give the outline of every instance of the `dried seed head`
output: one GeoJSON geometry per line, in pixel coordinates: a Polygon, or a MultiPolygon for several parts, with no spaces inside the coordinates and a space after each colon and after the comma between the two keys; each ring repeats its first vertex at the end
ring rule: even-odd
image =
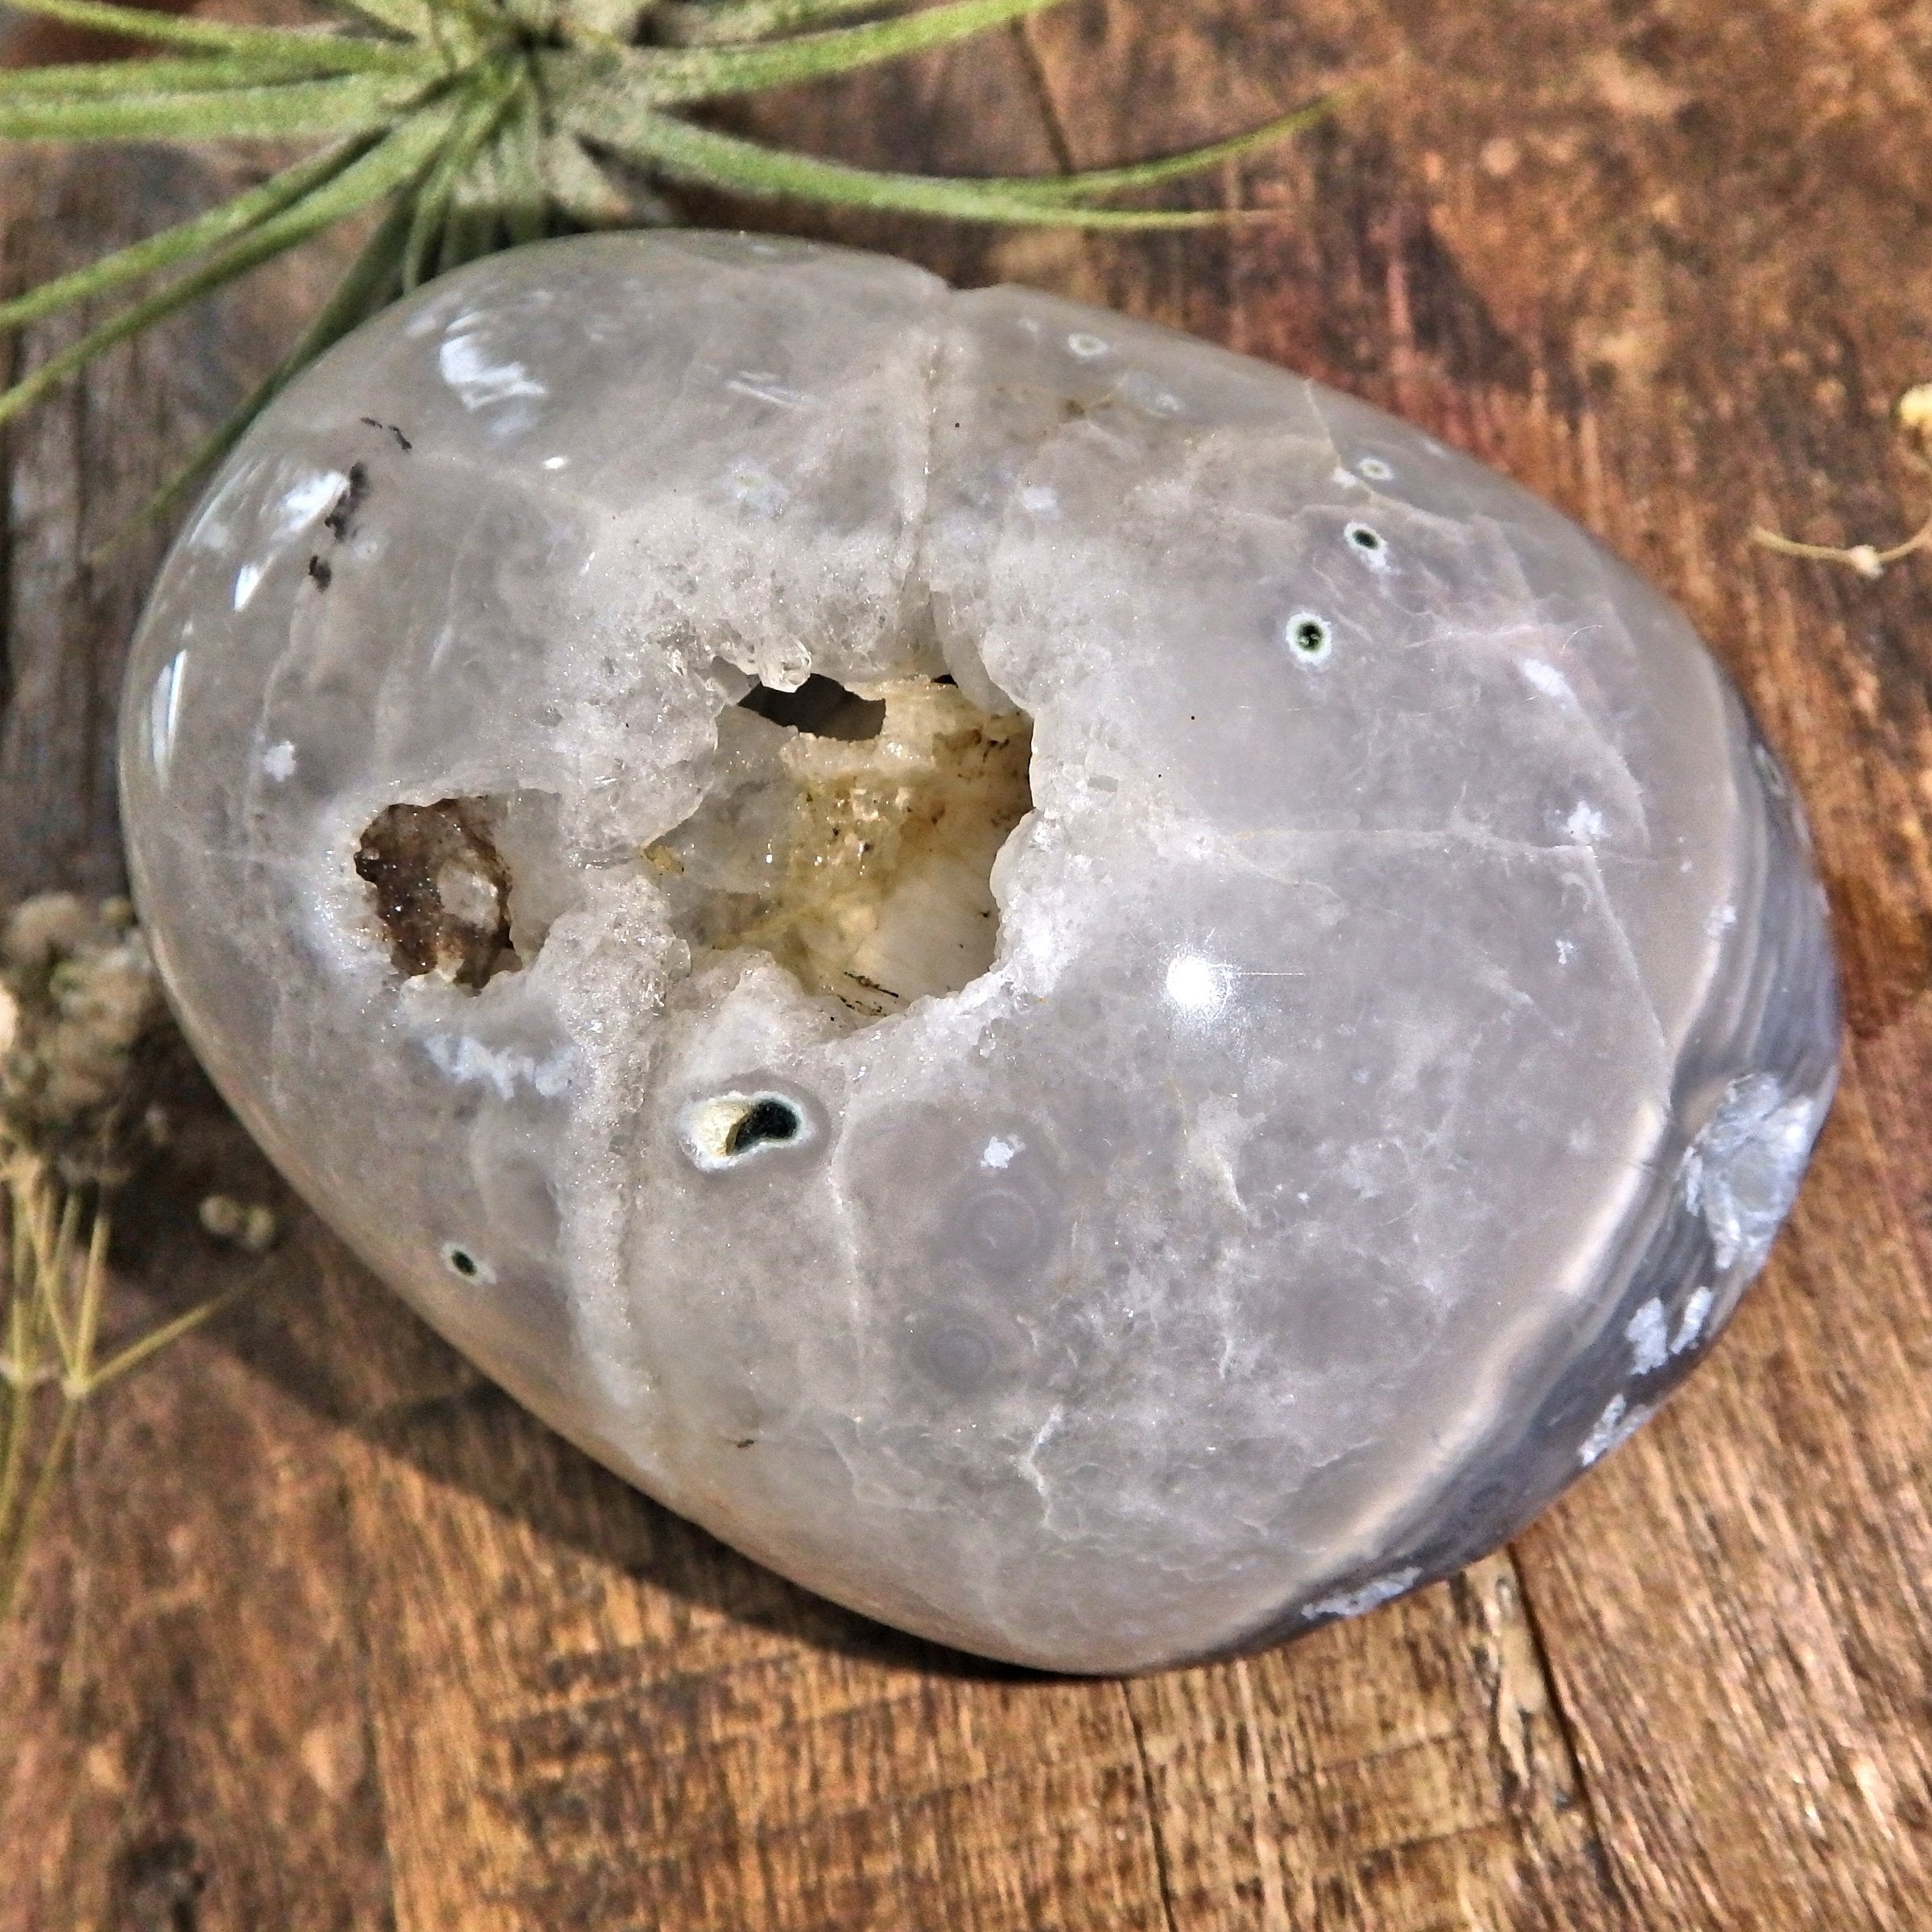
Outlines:
{"type": "Polygon", "coordinates": [[[1932,439],[1932,382],[1923,382],[1908,389],[1900,398],[1896,407],[1896,417],[1901,428],[1924,443],[1932,439]]]}
{"type": "Polygon", "coordinates": [[[117,1184],[131,1172],[144,1146],[142,1124],[152,1104],[150,1088],[167,1037],[165,1010],[149,952],[124,898],[96,906],[70,894],[47,894],[16,906],[0,927],[0,1138],[49,1162],[67,1184],[117,1184]]]}
{"type": "Polygon", "coordinates": [[[204,1231],[216,1239],[237,1247],[251,1254],[262,1254],[274,1245],[280,1230],[273,1211],[262,1203],[243,1203],[226,1195],[217,1194],[204,1197],[198,1208],[198,1217],[204,1231]]]}

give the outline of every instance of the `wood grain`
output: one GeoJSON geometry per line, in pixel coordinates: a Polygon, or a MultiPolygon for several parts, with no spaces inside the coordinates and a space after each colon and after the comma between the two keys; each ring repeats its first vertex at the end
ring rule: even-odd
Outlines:
{"type": "MultiPolygon", "coordinates": [[[[1878,584],[1749,550],[1752,521],[1830,539],[1887,539],[1917,522],[1932,484],[1901,460],[1888,406],[1932,369],[1932,14],[1902,0],[1194,0],[1168,8],[1088,0],[953,55],[761,103],[740,124],[857,159],[966,169],[1099,163],[1210,136],[1344,80],[1353,89],[1331,123],[1282,155],[1181,193],[1275,210],[1267,226],[1106,242],[702,204],[696,211],[892,247],[964,282],[1020,279],[1176,323],[1352,389],[1496,463],[1578,517],[1680,599],[1747,690],[1806,796],[1836,911],[1852,1030],[1843,1092],[1792,1225],[1724,1343],[1681,1398],[1513,1546],[1448,1584],[1265,1656],[1125,1683],[1061,1683],[975,1664],[861,1624],[757,1570],[585,1463],[431,1340],[292,1207],[206,1096],[117,1253],[130,1310],[182,1302],[235,1266],[192,1228],[192,1201],[211,1181],[279,1203],[292,1230],[258,1297],[100,1406],[20,1627],[0,1637],[0,1932],[118,1928],[999,1932],[1916,1927],[1932,1921],[1932,568],[1901,568],[1878,584]]],[[[115,671],[152,549],[84,564],[90,542],[283,336],[320,272],[295,270],[111,364],[10,439],[4,555],[7,709],[0,720],[0,887],[109,886],[118,875],[106,746],[115,671]]],[[[14,158],[0,172],[6,276],[15,285],[208,192],[228,163],[14,158]]]]}

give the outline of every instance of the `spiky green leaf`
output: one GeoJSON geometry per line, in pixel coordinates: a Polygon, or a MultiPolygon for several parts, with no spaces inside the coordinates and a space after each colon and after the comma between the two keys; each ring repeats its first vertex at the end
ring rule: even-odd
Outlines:
{"type": "MultiPolygon", "coordinates": [[[[609,61],[613,77],[641,104],[663,106],[719,99],[836,75],[947,44],[1063,3],[1063,0],[946,0],[946,3],[867,25],[752,45],[712,47],[620,49],[597,58],[609,61]]],[[[553,58],[559,67],[586,58],[566,53],[553,58]]]]}
{"type": "Polygon", "coordinates": [[[1139,192],[1250,156],[1288,139],[1332,110],[1335,97],[1327,96],[1241,134],[1201,147],[1112,168],[1085,171],[1062,176],[1007,177],[994,184],[1003,191],[1049,208],[1139,192]]]}
{"type": "MultiPolygon", "coordinates": [[[[51,65],[0,70],[0,104],[55,100],[116,99],[161,94],[212,93],[233,89],[285,85],[305,76],[265,72],[258,61],[222,56],[191,57],[51,65]]],[[[427,60],[419,80],[425,85],[435,79],[436,70],[427,60]]]]}
{"type": "Polygon", "coordinates": [[[907,0],[671,0],[653,15],[653,27],[667,43],[700,46],[760,40],[782,35],[812,31],[855,15],[898,11],[907,0]]]}
{"type": "Polygon", "coordinates": [[[594,230],[635,224],[656,225],[669,219],[668,212],[648,197],[625,191],[591,159],[574,134],[559,132],[547,135],[541,146],[540,161],[546,192],[553,206],[570,225],[594,230]]]}
{"type": "Polygon", "coordinates": [[[541,126],[538,105],[530,91],[525,88],[513,99],[497,142],[497,174],[502,199],[502,212],[510,240],[514,246],[543,239],[550,233],[549,205],[540,159],[541,126]]]}
{"type": "Polygon", "coordinates": [[[429,0],[334,0],[341,10],[399,36],[416,40],[429,40],[432,31],[434,11],[429,0]]]}
{"type": "Polygon", "coordinates": [[[118,61],[0,68],[0,104],[101,98],[125,99],[130,96],[183,93],[212,93],[262,82],[259,71],[246,64],[225,58],[150,59],[133,65],[118,61]]]}
{"type": "Polygon", "coordinates": [[[498,91],[466,105],[456,128],[415,194],[405,232],[400,273],[404,295],[436,271],[436,258],[443,242],[443,231],[458,184],[494,132],[506,104],[506,93],[498,91]]]}
{"type": "Polygon", "coordinates": [[[418,85],[383,77],[357,75],[268,86],[93,97],[0,99],[0,138],[23,140],[177,140],[325,138],[369,131],[386,124],[421,91],[418,85]]]}
{"type": "Polygon", "coordinates": [[[12,329],[134,280],[204,254],[303,199],[353,162],[359,150],[351,145],[309,158],[204,214],[151,236],[0,305],[0,330],[12,329]]]}
{"type": "Polygon", "coordinates": [[[291,207],[258,225],[184,275],[90,331],[0,396],[0,423],[6,421],[98,356],[248,271],[411,183],[420,175],[449,134],[454,113],[444,105],[423,109],[406,124],[291,207]]]}
{"type": "Polygon", "coordinates": [[[1049,203],[1014,190],[1007,181],[935,177],[865,170],[766,147],[609,97],[579,102],[572,118],[573,130],[594,144],[654,167],[676,180],[760,196],[803,198],[824,204],[1004,223],[1069,225],[1090,228],[1150,229],[1210,225],[1249,218],[1220,211],[1121,210],[1082,205],[1077,200],[1049,203]]]}
{"type": "Polygon", "coordinates": [[[418,56],[415,50],[386,41],[335,31],[234,25],[109,3],[109,0],[6,0],[12,10],[48,18],[67,25],[118,35],[150,43],[199,49],[207,53],[286,65],[291,72],[324,72],[410,70],[418,56]]]}
{"type": "Polygon", "coordinates": [[[407,292],[436,270],[443,236],[459,184],[494,134],[510,101],[510,89],[500,86],[487,89],[464,105],[450,138],[442,147],[413,199],[400,256],[400,286],[407,292]]]}

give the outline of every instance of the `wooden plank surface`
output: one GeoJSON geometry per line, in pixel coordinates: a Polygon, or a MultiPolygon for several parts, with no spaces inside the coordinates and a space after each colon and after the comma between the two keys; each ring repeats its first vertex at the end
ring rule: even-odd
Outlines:
{"type": "MultiPolygon", "coordinates": [[[[296,1208],[204,1093],[116,1253],[129,1310],[181,1305],[241,1267],[263,1270],[262,1292],[98,1405],[19,1627],[0,1635],[0,1932],[591,1928],[591,1932],[1285,1932],[1307,1928],[1911,1928],[1932,1923],[1932,564],[1872,582],[1748,549],[1753,520],[1847,541],[1910,528],[1932,485],[1901,460],[1888,405],[1932,370],[1932,11],[1904,0],[1084,0],[1020,32],[755,109],[759,130],[861,159],[967,168],[1100,162],[1213,135],[1346,79],[1355,89],[1333,122],[1288,153],[1193,192],[1277,210],[1268,227],[1102,242],[780,211],[753,219],[895,249],[964,282],[1019,279],[1174,322],[1350,388],[1498,464],[1578,517],[1682,600],[1746,689],[1800,784],[1833,894],[1852,1022],[1844,1089],[1793,1223],[1727,1338],[1681,1398],[1513,1546],[1450,1583],[1266,1656],[1122,1684],[1054,1682],[952,1657],[852,1619],[762,1572],[586,1463],[431,1339],[296,1208]],[[193,1202],[211,1185],[279,1205],[289,1237],[257,1264],[217,1250],[193,1226],[193,1202]]],[[[116,670],[152,547],[86,562],[90,546],[283,338],[322,270],[295,266],[100,371],[10,436],[0,553],[7,708],[0,720],[0,890],[109,887],[118,876],[106,753],[116,670]]],[[[242,164],[138,155],[12,159],[0,171],[7,283],[64,265],[201,196],[242,164]]]]}

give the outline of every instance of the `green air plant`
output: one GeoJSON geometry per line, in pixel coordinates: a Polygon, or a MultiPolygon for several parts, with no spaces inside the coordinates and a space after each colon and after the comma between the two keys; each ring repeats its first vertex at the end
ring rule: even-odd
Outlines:
{"type": "Polygon", "coordinates": [[[131,61],[51,66],[0,74],[0,137],[26,141],[277,140],[320,149],[220,206],[0,305],[0,330],[158,278],[161,279],[0,395],[3,423],[104,351],[289,249],[365,210],[382,209],[357,260],[278,367],[194,458],[180,484],[204,473],[295,372],[383,304],[435,275],[502,246],[581,229],[665,222],[674,217],[658,190],[692,186],[842,206],[998,222],[1132,229],[1225,221],[1226,213],[1113,207],[1115,200],[1280,141],[1322,109],[1320,101],[1212,146],[1122,167],[1060,175],[963,179],[872,171],[757,143],[693,121],[691,109],[935,48],[1044,10],[1061,0],[948,0],[910,10],[903,0],[328,0],[341,19],[314,29],[246,26],[158,15],[98,0],[8,0],[19,10],[132,36],[167,52],[131,61]]]}

